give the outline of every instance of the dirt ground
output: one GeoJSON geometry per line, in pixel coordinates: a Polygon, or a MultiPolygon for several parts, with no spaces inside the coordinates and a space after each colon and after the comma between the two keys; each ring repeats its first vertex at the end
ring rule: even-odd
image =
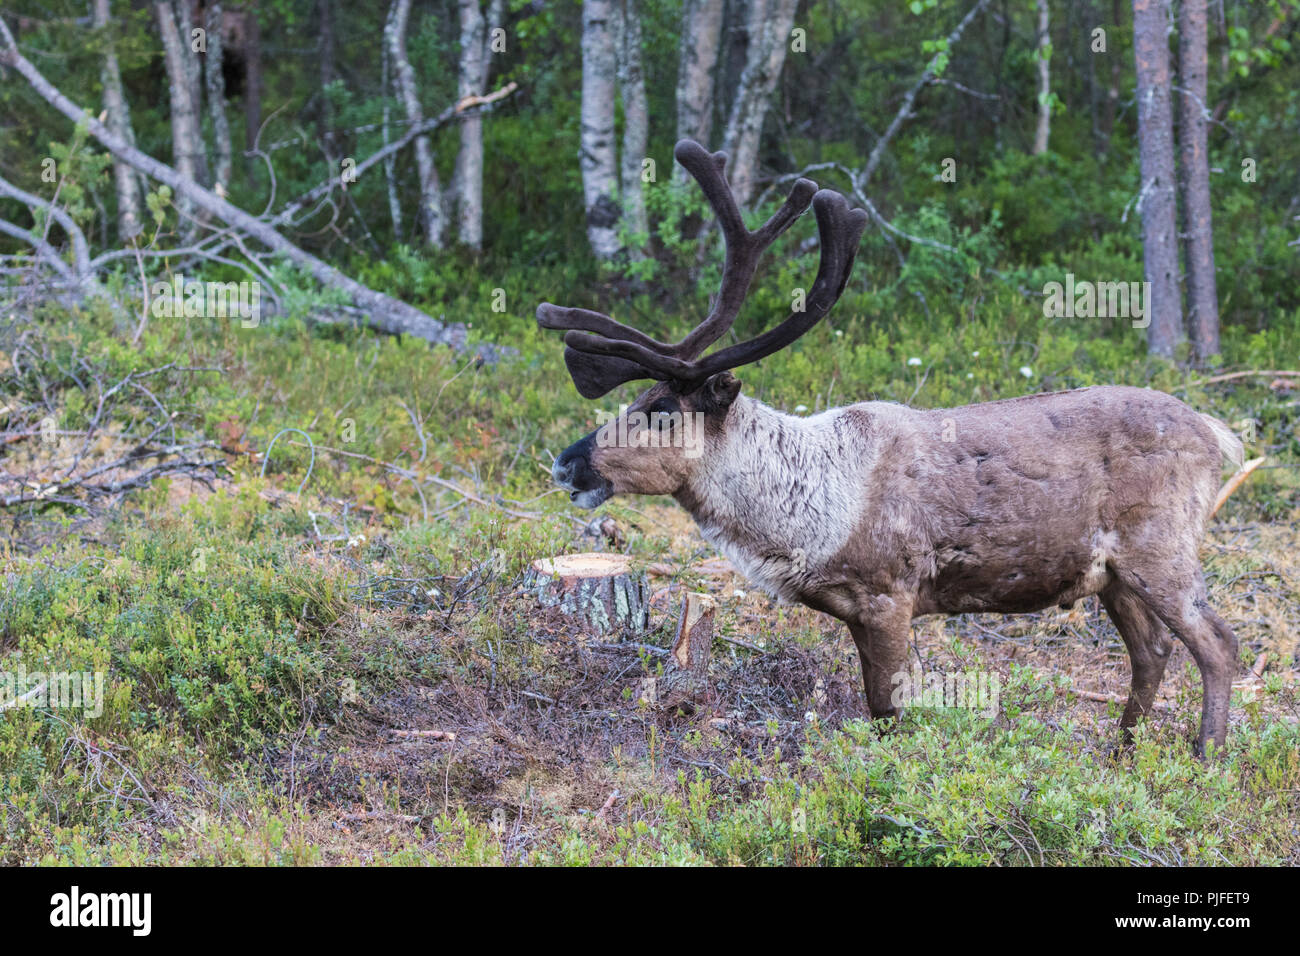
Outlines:
{"type": "MultiPolygon", "coordinates": [[[[501,826],[507,851],[523,852],[550,814],[588,820],[639,790],[666,785],[691,767],[726,782],[725,760],[777,747],[796,757],[810,718],[830,727],[864,713],[856,649],[841,623],[801,607],[776,605],[707,548],[678,509],[654,505],[638,514],[660,534],[669,532],[676,561],[651,564],[652,630],[633,641],[590,635],[522,591],[489,611],[501,626],[497,643],[470,640],[465,628],[441,630],[400,610],[384,611],[371,621],[413,642],[412,652],[433,651],[464,665],[436,680],[410,682],[381,700],[358,702],[315,742],[300,740],[273,764],[284,793],[309,806],[326,853],[353,860],[444,809],[464,805],[473,817],[501,826]],[[640,699],[672,636],[682,588],[705,591],[719,600],[720,639],[716,639],[706,688],[651,705],[640,699]]],[[[981,671],[1007,683],[1015,666],[1068,679],[1071,694],[1057,694],[1045,722],[1071,726],[1085,751],[1104,759],[1119,742],[1116,723],[1128,691],[1129,667],[1123,643],[1095,597],[1072,608],[1012,617],[986,615],[918,618],[912,632],[913,662],[925,672],[981,671]]],[[[1230,719],[1241,722],[1264,680],[1297,681],[1297,637],[1300,633],[1300,532],[1290,525],[1216,525],[1203,549],[1213,603],[1237,631],[1244,650],[1230,719]]],[[[1189,738],[1199,723],[1199,677],[1188,651],[1176,643],[1151,721],[1189,738]]],[[[1294,722],[1299,714],[1271,715],[1294,722]]]]}

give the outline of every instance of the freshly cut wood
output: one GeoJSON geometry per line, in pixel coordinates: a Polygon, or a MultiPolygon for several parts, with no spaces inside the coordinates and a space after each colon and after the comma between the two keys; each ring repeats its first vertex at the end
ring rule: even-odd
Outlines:
{"type": "Polygon", "coordinates": [[[633,574],[631,558],[623,554],[588,552],[553,557],[534,561],[526,577],[525,586],[534,593],[543,606],[556,607],[591,630],[602,634],[618,631],[643,632],[648,628],[650,588],[644,574],[633,574]]]}
{"type": "Polygon", "coordinates": [[[717,604],[707,595],[688,591],[684,596],[677,632],[672,649],[672,658],[678,667],[698,673],[706,671],[710,660],[712,640],[714,635],[714,614],[717,604]]]}
{"type": "Polygon", "coordinates": [[[684,595],[675,638],[662,675],[643,679],[641,701],[662,710],[681,710],[694,713],[709,697],[711,689],[707,677],[714,631],[715,601],[708,595],[688,591],[684,595]]]}

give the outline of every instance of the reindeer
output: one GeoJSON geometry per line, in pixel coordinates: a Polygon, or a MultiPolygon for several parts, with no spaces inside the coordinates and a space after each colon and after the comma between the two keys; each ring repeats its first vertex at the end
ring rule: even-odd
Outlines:
{"type": "Polygon", "coordinates": [[[904,669],[911,619],[933,613],[1025,613],[1098,595],[1129,650],[1132,688],[1119,725],[1126,745],[1138,718],[1150,713],[1176,635],[1193,654],[1203,681],[1203,712],[1195,753],[1223,747],[1238,639],[1209,603],[1198,553],[1225,458],[1240,465],[1244,447],[1227,426],[1162,392],[1107,385],[932,411],[875,400],[793,418],[746,396],[731,370],[771,355],[797,339],[826,315],[845,287],[867,216],[837,193],[800,178],[782,207],[756,231],[747,230],[725,176],[726,156],[685,140],[676,145],[675,157],[700,185],[720,224],[727,251],[719,292],[709,315],[678,344],[665,344],[598,312],[543,303],[536,312],[540,327],[564,330],[566,365],[580,394],[592,400],[631,380],[656,380],[624,413],[570,446],[554,461],[553,478],[581,508],[595,508],[615,494],[670,495],[692,515],[706,539],[725,553],[748,578],[782,600],[798,602],[845,622],[859,652],[869,716],[897,718],[892,689],[904,669]],[[820,266],[804,307],[758,337],[700,356],[733,326],[762,252],[812,203],[820,239],[820,266]],[[704,432],[692,456],[670,433],[699,421],[704,432]]]}

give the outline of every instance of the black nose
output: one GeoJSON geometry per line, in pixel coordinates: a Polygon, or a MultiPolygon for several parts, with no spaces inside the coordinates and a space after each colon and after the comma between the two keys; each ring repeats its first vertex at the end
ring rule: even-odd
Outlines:
{"type": "Polygon", "coordinates": [[[563,453],[562,456],[555,461],[552,472],[554,481],[561,485],[570,485],[577,466],[576,460],[569,458],[567,460],[563,453]]]}
{"type": "Polygon", "coordinates": [[[566,448],[555,461],[552,471],[553,478],[557,484],[570,489],[579,490],[589,490],[599,487],[602,483],[602,479],[592,466],[590,457],[594,442],[594,437],[590,435],[566,448]]]}

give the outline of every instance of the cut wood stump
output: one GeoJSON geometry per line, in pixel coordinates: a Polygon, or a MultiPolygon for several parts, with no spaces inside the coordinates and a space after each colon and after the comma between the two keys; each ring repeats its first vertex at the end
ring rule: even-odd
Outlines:
{"type": "Polygon", "coordinates": [[[525,578],[525,587],[532,592],[543,606],[555,607],[587,629],[599,634],[621,631],[642,634],[649,626],[650,588],[644,575],[631,572],[631,558],[623,554],[593,552],[565,555],[534,561],[525,578]]]}
{"type": "Polygon", "coordinates": [[[692,711],[709,696],[710,688],[707,677],[714,634],[714,618],[716,604],[710,596],[688,591],[684,596],[676,634],[666,667],[661,676],[644,679],[641,698],[643,702],[665,710],[682,709],[692,711]]]}
{"type": "Polygon", "coordinates": [[[679,617],[677,633],[672,648],[672,657],[678,667],[699,673],[707,672],[714,632],[714,613],[717,605],[710,596],[688,591],[684,596],[683,606],[679,617]]]}

